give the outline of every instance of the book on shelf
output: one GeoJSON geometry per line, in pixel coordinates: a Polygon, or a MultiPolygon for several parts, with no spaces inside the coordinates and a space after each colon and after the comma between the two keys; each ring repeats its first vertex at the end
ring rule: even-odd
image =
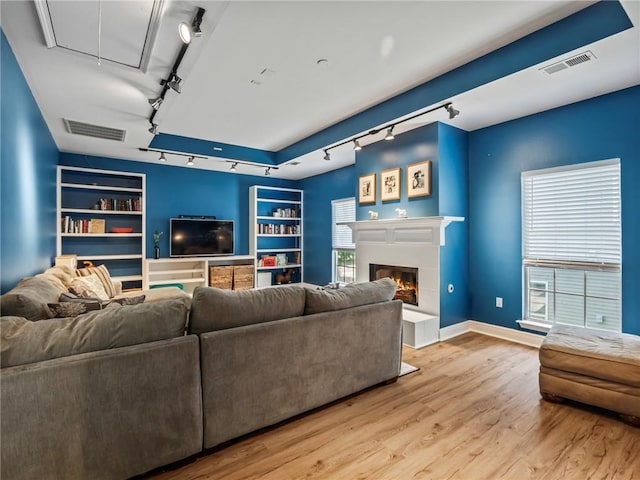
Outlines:
{"type": "Polygon", "coordinates": [[[99,206],[99,210],[110,211],[141,211],[141,197],[134,197],[136,198],[122,199],[104,198],[100,198],[97,204],[99,206]]]}
{"type": "Polygon", "coordinates": [[[93,234],[98,234],[105,233],[106,229],[106,223],[105,219],[77,219],[75,220],[68,216],[64,216],[61,220],[61,233],[82,234],[82,233],[93,234]]]}

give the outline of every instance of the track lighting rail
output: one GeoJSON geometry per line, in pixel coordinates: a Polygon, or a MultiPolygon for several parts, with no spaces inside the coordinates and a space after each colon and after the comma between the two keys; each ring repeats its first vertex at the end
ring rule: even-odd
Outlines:
{"type": "Polygon", "coordinates": [[[374,135],[386,130],[385,140],[394,140],[393,130],[395,126],[409,121],[442,108],[446,110],[449,114],[449,118],[452,119],[456,117],[460,112],[454,108],[452,102],[448,102],[416,114],[396,122],[390,123],[357,136],[353,137],[331,146],[323,149],[324,155],[324,160],[330,160],[330,156],[329,151],[352,142],[354,146],[354,150],[359,151],[363,148],[358,141],[363,138],[374,135]]]}

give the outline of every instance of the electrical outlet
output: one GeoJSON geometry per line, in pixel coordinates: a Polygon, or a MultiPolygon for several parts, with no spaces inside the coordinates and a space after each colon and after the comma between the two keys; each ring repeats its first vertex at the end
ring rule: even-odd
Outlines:
{"type": "Polygon", "coordinates": [[[602,314],[596,314],[595,317],[595,322],[600,323],[604,323],[604,315],[602,314]]]}
{"type": "Polygon", "coordinates": [[[502,308],[503,306],[503,298],[501,297],[496,297],[496,307],[498,308],[502,308]]]}

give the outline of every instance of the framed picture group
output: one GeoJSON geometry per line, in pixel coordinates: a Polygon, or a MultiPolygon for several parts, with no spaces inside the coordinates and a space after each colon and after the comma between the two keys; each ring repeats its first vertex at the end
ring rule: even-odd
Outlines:
{"type": "MultiPolygon", "coordinates": [[[[406,192],[407,198],[412,198],[424,196],[429,196],[431,193],[431,161],[428,160],[405,166],[405,176],[404,183],[406,187],[406,192]]],[[[401,190],[402,178],[401,167],[385,170],[380,173],[380,200],[383,202],[397,200],[401,199],[401,190]]],[[[376,173],[371,173],[359,177],[358,192],[358,200],[360,204],[375,203],[377,199],[376,192],[377,177],[376,173]]]]}

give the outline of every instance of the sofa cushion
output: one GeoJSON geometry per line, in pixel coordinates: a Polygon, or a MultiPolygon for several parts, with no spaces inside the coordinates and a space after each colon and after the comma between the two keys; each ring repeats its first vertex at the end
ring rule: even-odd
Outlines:
{"type": "Polygon", "coordinates": [[[298,285],[285,285],[285,286],[251,290],[232,291],[209,287],[197,287],[194,291],[189,322],[189,333],[201,333],[272,321],[287,318],[300,316],[304,313],[305,295],[304,289],[298,285]]]}
{"type": "Polygon", "coordinates": [[[187,313],[187,308],[182,300],[169,300],[150,304],[145,303],[131,306],[124,306],[114,303],[102,310],[90,312],[76,317],[55,319],[39,322],[30,322],[23,318],[13,316],[1,318],[0,351],[0,360],[2,368],[88,352],[145,343],[177,337],[184,335],[187,313]]]}
{"type": "Polygon", "coordinates": [[[40,278],[30,277],[20,281],[16,287],[0,297],[0,312],[2,315],[23,317],[33,321],[51,318],[52,314],[47,305],[49,303],[57,302],[60,292],[58,288],[45,278],[40,278]]]}
{"type": "Polygon", "coordinates": [[[392,280],[388,278],[384,278],[376,281],[361,283],[354,283],[338,289],[327,289],[321,290],[317,289],[305,288],[306,294],[305,308],[304,312],[306,315],[349,308],[363,305],[383,302],[392,300],[395,294],[398,285],[392,280]]]}

